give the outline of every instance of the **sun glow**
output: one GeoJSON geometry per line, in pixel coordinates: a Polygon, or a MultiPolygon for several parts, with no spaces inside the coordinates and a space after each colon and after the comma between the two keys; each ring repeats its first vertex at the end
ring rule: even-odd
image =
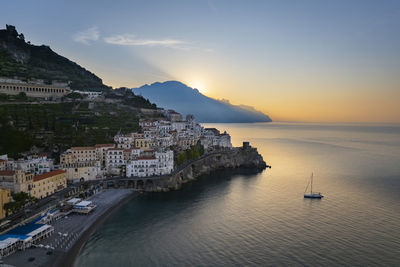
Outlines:
{"type": "Polygon", "coordinates": [[[190,87],[197,89],[202,93],[205,94],[207,91],[205,86],[204,83],[197,81],[190,83],[190,87]]]}

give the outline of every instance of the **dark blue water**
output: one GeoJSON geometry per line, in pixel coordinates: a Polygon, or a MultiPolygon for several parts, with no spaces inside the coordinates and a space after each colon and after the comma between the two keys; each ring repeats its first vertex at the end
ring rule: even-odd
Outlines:
{"type": "Polygon", "coordinates": [[[85,246],[77,261],[77,266],[199,266],[246,265],[267,266],[284,265],[303,266],[307,265],[334,266],[352,265],[363,266],[400,266],[400,125],[357,125],[272,123],[267,124],[221,124],[207,125],[231,132],[234,145],[240,145],[243,140],[248,140],[257,147],[272,169],[258,174],[243,172],[221,172],[202,178],[178,191],[168,193],[146,195],[132,200],[106,221],[91,238],[85,246]],[[321,200],[304,199],[303,194],[311,172],[315,175],[314,188],[326,197],[321,200]]]}

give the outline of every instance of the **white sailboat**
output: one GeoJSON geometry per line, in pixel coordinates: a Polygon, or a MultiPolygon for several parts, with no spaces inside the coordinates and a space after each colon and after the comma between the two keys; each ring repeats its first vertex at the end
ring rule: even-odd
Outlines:
{"type": "Polygon", "coordinates": [[[314,192],[312,191],[313,181],[313,172],[311,175],[310,182],[308,183],[304,193],[304,198],[312,198],[321,199],[323,197],[320,192],[314,192]],[[310,193],[306,193],[309,185],[311,185],[310,189],[310,193]]]}

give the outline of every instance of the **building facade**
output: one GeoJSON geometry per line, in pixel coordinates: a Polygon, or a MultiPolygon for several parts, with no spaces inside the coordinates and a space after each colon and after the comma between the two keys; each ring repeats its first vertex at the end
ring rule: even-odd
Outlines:
{"type": "Polygon", "coordinates": [[[42,81],[38,80],[34,82],[24,82],[20,80],[3,78],[0,78],[0,93],[11,95],[17,95],[22,92],[26,94],[26,95],[30,97],[47,98],[60,98],[65,95],[71,92],[70,88],[64,83],[54,83],[50,85],[46,84],[42,81]]]}
{"type": "Polygon", "coordinates": [[[0,171],[0,186],[4,189],[8,189],[12,191],[14,193],[24,192],[29,193],[31,186],[33,182],[34,173],[25,173],[24,171],[20,170],[12,171],[14,170],[6,170],[4,171],[0,171]]]}
{"type": "Polygon", "coordinates": [[[9,189],[2,189],[0,186],[0,219],[3,219],[6,215],[6,211],[4,209],[4,204],[5,204],[11,201],[11,190],[9,189]]]}
{"type": "Polygon", "coordinates": [[[6,170],[7,168],[7,160],[1,159],[0,160],[0,171],[6,170]]]}
{"type": "Polygon", "coordinates": [[[55,170],[50,172],[38,175],[33,178],[33,182],[32,187],[30,191],[30,195],[36,198],[40,199],[51,195],[58,191],[62,190],[62,189],[66,188],[67,184],[66,179],[66,170],[55,170]]]}

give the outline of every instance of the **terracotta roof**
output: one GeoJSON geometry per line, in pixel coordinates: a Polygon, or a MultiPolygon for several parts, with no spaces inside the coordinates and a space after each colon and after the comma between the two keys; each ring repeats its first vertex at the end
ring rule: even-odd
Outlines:
{"type": "Polygon", "coordinates": [[[170,109],[169,111],[168,109],[168,113],[173,114],[181,114],[179,113],[174,110],[170,109]]]}
{"type": "Polygon", "coordinates": [[[40,157],[47,157],[47,154],[45,153],[41,153],[37,156],[40,157]]]}
{"type": "Polygon", "coordinates": [[[96,144],[95,146],[96,148],[105,147],[114,147],[114,144],[96,144]]]}
{"type": "Polygon", "coordinates": [[[124,149],[124,152],[131,152],[133,150],[131,149],[124,149]]]}
{"type": "Polygon", "coordinates": [[[73,147],[70,149],[75,150],[92,150],[95,148],[93,147],[73,147]]]}
{"type": "Polygon", "coordinates": [[[0,159],[0,162],[8,162],[6,160],[0,159]]]}
{"type": "Polygon", "coordinates": [[[120,150],[124,150],[124,148],[110,148],[112,149],[108,149],[107,151],[111,151],[115,150],[119,151],[120,150]]]}
{"type": "Polygon", "coordinates": [[[15,171],[5,170],[1,171],[0,172],[0,176],[11,176],[15,174],[15,171]]]}
{"type": "Polygon", "coordinates": [[[52,171],[35,176],[33,180],[36,181],[38,181],[52,177],[63,173],[67,173],[66,172],[65,170],[54,170],[52,171]]]}
{"type": "Polygon", "coordinates": [[[137,158],[139,159],[137,160],[151,160],[156,158],[153,156],[142,156],[137,158]]]}

